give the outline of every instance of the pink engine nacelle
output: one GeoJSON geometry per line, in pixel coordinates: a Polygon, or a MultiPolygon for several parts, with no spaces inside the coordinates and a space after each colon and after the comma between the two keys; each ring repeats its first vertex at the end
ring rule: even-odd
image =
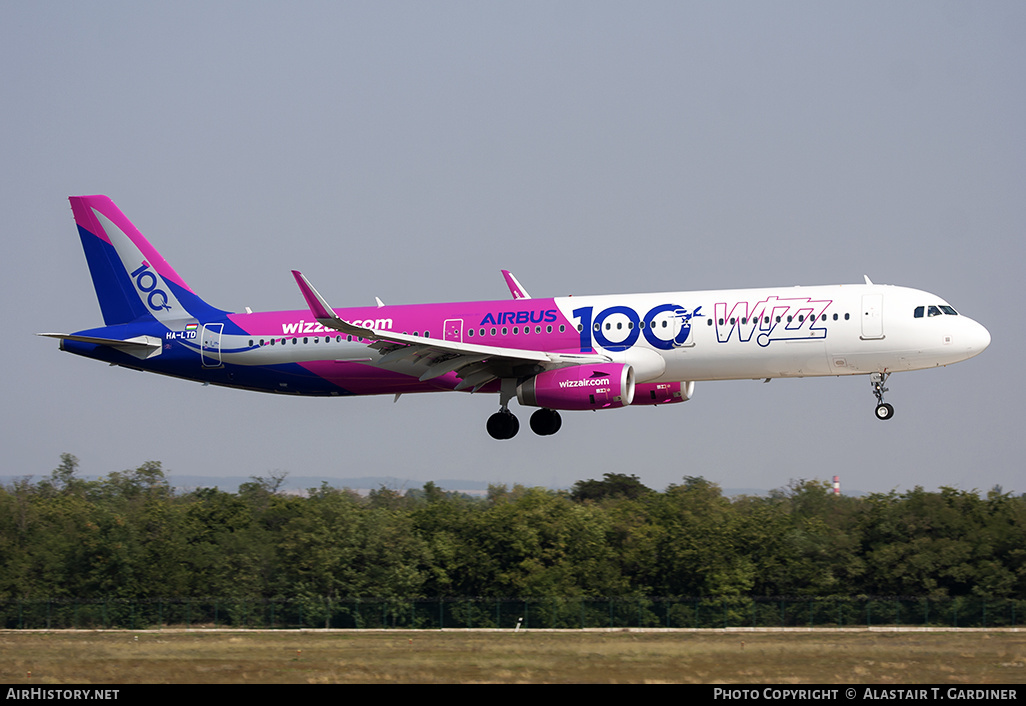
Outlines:
{"type": "Polygon", "coordinates": [[[521,405],[541,407],[557,410],[590,410],[622,407],[630,404],[634,397],[635,386],[633,369],[630,365],[618,363],[581,365],[545,371],[519,385],[517,389],[517,399],[521,405]]]}
{"type": "Polygon", "coordinates": [[[692,397],[695,384],[693,380],[686,382],[644,383],[635,385],[635,394],[631,405],[656,405],[677,403],[687,401],[692,397]]]}

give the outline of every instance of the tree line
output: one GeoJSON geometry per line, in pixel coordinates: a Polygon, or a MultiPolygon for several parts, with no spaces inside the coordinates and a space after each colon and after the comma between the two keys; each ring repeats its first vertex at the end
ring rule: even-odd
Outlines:
{"type": "Polygon", "coordinates": [[[76,458],[66,453],[57,469],[41,481],[20,480],[0,488],[0,602],[24,599],[140,599],[217,596],[257,599],[378,597],[615,597],[646,596],[792,597],[879,596],[1026,598],[1026,495],[1015,496],[996,487],[985,494],[948,488],[871,494],[863,497],[835,496],[826,481],[802,480],[764,496],[725,497],[718,486],[701,477],[687,477],[659,492],[644,486],[636,476],[613,473],[576,483],[569,491],[493,484],[484,498],[443,491],[433,483],[403,493],[382,487],[365,496],[324,484],[301,495],[283,493],[281,476],[249,479],[233,493],[210,487],[181,493],[172,489],[159,462],[91,480],[79,478],[76,458]]]}

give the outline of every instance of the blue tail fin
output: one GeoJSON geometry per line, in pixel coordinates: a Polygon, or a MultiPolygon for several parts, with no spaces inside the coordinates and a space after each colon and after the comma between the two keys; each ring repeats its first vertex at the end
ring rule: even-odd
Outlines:
{"type": "Polygon", "coordinates": [[[209,305],[194,293],[191,289],[108,197],[96,195],[69,197],[105,324],[116,325],[151,316],[162,322],[214,318],[227,313],[209,305]]]}

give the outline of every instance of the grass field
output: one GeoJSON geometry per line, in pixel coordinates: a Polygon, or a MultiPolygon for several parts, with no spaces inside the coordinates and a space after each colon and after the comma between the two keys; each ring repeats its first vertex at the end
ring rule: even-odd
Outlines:
{"type": "Polygon", "coordinates": [[[0,683],[40,686],[53,684],[256,683],[733,683],[760,684],[841,683],[948,684],[1026,683],[1026,632],[870,632],[866,631],[764,632],[561,632],[381,631],[323,632],[312,631],[222,632],[164,630],[100,632],[0,632],[0,683]]]}

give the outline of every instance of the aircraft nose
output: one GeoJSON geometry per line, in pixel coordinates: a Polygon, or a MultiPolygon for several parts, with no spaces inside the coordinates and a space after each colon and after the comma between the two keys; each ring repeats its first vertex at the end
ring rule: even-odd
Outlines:
{"type": "Polygon", "coordinates": [[[991,336],[988,330],[982,325],[977,322],[973,321],[973,325],[968,337],[969,343],[968,348],[970,355],[977,355],[988,347],[991,342],[991,336]]]}

